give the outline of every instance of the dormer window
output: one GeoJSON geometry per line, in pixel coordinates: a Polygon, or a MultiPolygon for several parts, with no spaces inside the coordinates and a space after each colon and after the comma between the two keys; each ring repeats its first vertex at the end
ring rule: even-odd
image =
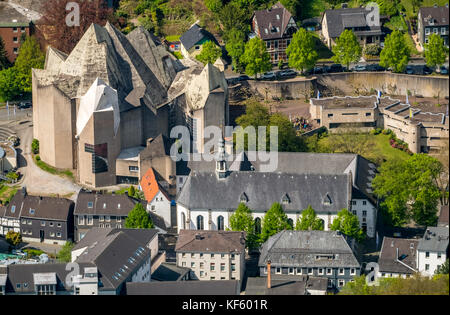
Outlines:
{"type": "Polygon", "coordinates": [[[106,203],[103,204],[103,209],[106,209],[106,203]]]}
{"type": "Polygon", "coordinates": [[[331,205],[332,203],[331,196],[330,198],[329,194],[327,194],[324,199],[323,202],[324,205],[331,205]]]}
{"type": "Polygon", "coordinates": [[[120,209],[121,205],[120,206],[120,202],[117,206],[118,209],[120,209]]]}
{"type": "Polygon", "coordinates": [[[246,203],[248,202],[248,198],[246,194],[244,193],[242,193],[240,197],[240,202],[246,203]]]}
{"type": "Polygon", "coordinates": [[[11,213],[15,213],[16,206],[14,204],[11,208],[11,213]]]}
{"type": "Polygon", "coordinates": [[[88,208],[93,208],[93,202],[88,202],[88,208]]]}
{"type": "Polygon", "coordinates": [[[29,212],[32,216],[33,215],[35,214],[35,209],[31,209],[30,207],[29,212]]]}
{"type": "Polygon", "coordinates": [[[290,203],[290,199],[288,195],[286,193],[282,198],[282,204],[288,204],[290,203]]]}
{"type": "Polygon", "coordinates": [[[280,16],[277,14],[276,16],[277,20],[280,20],[280,16]]]}

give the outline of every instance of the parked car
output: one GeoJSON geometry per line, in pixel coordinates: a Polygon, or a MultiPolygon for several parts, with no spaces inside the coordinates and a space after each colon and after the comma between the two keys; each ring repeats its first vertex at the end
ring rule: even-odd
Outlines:
{"type": "Polygon", "coordinates": [[[277,72],[276,75],[279,78],[284,78],[295,77],[297,76],[297,72],[291,69],[285,69],[287,70],[282,70],[277,72]]]}
{"type": "Polygon", "coordinates": [[[357,65],[353,67],[353,71],[361,72],[362,71],[368,71],[367,68],[367,66],[365,65],[357,65]]]}
{"type": "Polygon", "coordinates": [[[440,74],[446,75],[449,74],[448,70],[445,66],[441,66],[440,69],[440,74]]]}
{"type": "Polygon", "coordinates": [[[408,74],[414,74],[414,70],[412,66],[408,65],[405,70],[405,73],[408,74]]]}
{"type": "Polygon", "coordinates": [[[343,68],[341,64],[333,64],[329,67],[328,72],[332,73],[330,72],[343,72],[344,69],[343,68]]]}
{"type": "Polygon", "coordinates": [[[32,105],[31,101],[23,101],[25,102],[20,102],[18,106],[18,109],[24,109],[32,107],[32,105]]]}
{"type": "Polygon", "coordinates": [[[272,80],[276,79],[276,76],[274,72],[267,72],[262,75],[261,75],[260,79],[263,80],[272,80]]]}
{"type": "Polygon", "coordinates": [[[246,75],[241,75],[237,78],[235,79],[239,82],[240,81],[250,80],[250,77],[246,75]]]}
{"type": "Polygon", "coordinates": [[[375,72],[379,71],[383,71],[386,69],[378,64],[369,64],[367,65],[366,66],[366,71],[375,71],[375,72]]]}

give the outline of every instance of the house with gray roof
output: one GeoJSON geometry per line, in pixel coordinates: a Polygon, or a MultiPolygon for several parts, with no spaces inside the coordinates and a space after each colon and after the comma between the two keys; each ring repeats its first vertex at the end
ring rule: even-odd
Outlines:
{"type": "Polygon", "coordinates": [[[318,277],[313,277],[305,275],[293,281],[292,278],[280,276],[275,279],[271,279],[269,284],[269,277],[248,277],[245,290],[245,295],[325,295],[327,291],[328,282],[326,278],[318,277]]]}
{"type": "Polygon", "coordinates": [[[364,8],[349,8],[345,7],[341,9],[331,10],[325,10],[321,21],[322,27],[322,36],[325,43],[329,48],[336,44],[336,40],[344,30],[348,29],[354,32],[358,40],[362,46],[375,43],[380,44],[383,42],[385,34],[381,27],[379,16],[373,15],[373,18],[377,18],[377,20],[373,21],[369,24],[370,14],[371,10],[364,8]]]}
{"type": "Polygon", "coordinates": [[[187,58],[194,57],[200,53],[205,42],[210,41],[219,46],[219,44],[213,35],[209,32],[202,28],[196,23],[195,23],[184,33],[180,36],[181,47],[181,51],[184,57],[187,58]]]}
{"type": "Polygon", "coordinates": [[[448,259],[449,241],[449,227],[428,227],[424,234],[423,238],[419,242],[417,250],[417,263],[418,271],[424,275],[433,276],[443,263],[448,259]]]}
{"type": "Polygon", "coordinates": [[[408,239],[384,237],[379,257],[378,264],[379,265],[378,276],[383,278],[388,277],[400,277],[407,278],[417,272],[417,250],[419,242],[417,239],[408,239]]]}
{"type": "Polygon", "coordinates": [[[333,231],[300,231],[284,230],[270,237],[261,247],[258,265],[261,277],[268,277],[269,271],[272,278],[281,277],[290,279],[294,281],[300,281],[302,276],[306,275],[316,277],[322,277],[328,279],[328,290],[338,290],[355,277],[361,275],[361,266],[355,255],[354,248],[354,240],[348,238],[339,232],[333,231]]]}
{"type": "Polygon", "coordinates": [[[242,201],[251,209],[257,226],[259,226],[264,215],[274,202],[280,203],[292,224],[297,221],[302,211],[311,205],[327,230],[341,209],[346,208],[358,217],[361,227],[369,237],[375,237],[376,217],[377,217],[376,200],[373,195],[371,183],[376,173],[375,165],[355,154],[329,154],[277,152],[277,168],[272,172],[264,172],[264,163],[250,156],[252,152],[243,152],[226,158],[224,176],[219,177],[218,162],[214,160],[210,162],[184,161],[177,162],[177,181],[183,181],[177,188],[179,192],[177,196],[177,215],[178,229],[196,229],[215,230],[229,227],[229,218],[242,201]]]}
{"type": "Polygon", "coordinates": [[[449,11],[448,2],[443,6],[439,6],[435,5],[432,7],[421,7],[418,12],[418,24],[417,33],[419,42],[423,46],[428,43],[428,37],[432,34],[438,34],[444,41],[444,43],[448,48],[449,44],[449,11]]]}
{"type": "Polygon", "coordinates": [[[220,281],[184,281],[178,282],[170,281],[156,282],[138,283],[130,282],[126,283],[126,295],[187,295],[191,296],[200,295],[214,296],[221,295],[232,296],[240,294],[240,281],[236,280],[224,280],[220,281]]]}

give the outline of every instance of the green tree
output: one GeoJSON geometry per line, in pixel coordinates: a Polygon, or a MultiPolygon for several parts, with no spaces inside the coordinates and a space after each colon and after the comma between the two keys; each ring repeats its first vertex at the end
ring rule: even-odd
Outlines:
{"type": "Polygon", "coordinates": [[[5,237],[6,241],[11,245],[14,247],[18,246],[22,241],[22,237],[20,233],[19,232],[15,232],[10,230],[11,231],[8,231],[5,237]]]}
{"type": "Polygon", "coordinates": [[[228,53],[232,59],[232,63],[234,67],[235,71],[239,71],[243,70],[243,66],[241,60],[242,55],[244,54],[245,48],[245,34],[243,31],[233,28],[227,35],[226,45],[225,47],[228,53]]]}
{"type": "Polygon", "coordinates": [[[288,63],[290,67],[294,68],[302,72],[306,69],[312,68],[315,64],[318,59],[318,54],[315,47],[315,43],[313,35],[307,31],[303,28],[300,28],[293,36],[291,42],[287,48],[286,53],[289,59],[288,63]]]}
{"type": "Polygon", "coordinates": [[[394,30],[391,34],[387,35],[385,41],[385,45],[380,54],[380,65],[386,68],[392,68],[392,71],[395,72],[400,73],[404,71],[409,61],[410,57],[410,50],[406,42],[404,35],[401,31],[394,30]]]}
{"type": "Polygon", "coordinates": [[[313,208],[309,205],[308,208],[303,211],[297,221],[295,228],[297,230],[324,230],[324,221],[319,218],[317,218],[317,216],[313,208]]]}
{"type": "Polygon", "coordinates": [[[214,64],[214,63],[222,54],[222,52],[220,48],[214,43],[210,41],[208,41],[204,43],[202,47],[202,51],[196,56],[196,59],[203,63],[205,65],[209,63],[214,64]]]}
{"type": "Polygon", "coordinates": [[[250,29],[250,24],[248,23],[252,13],[252,11],[250,11],[250,7],[244,4],[240,4],[236,1],[230,1],[220,9],[220,12],[216,16],[220,23],[223,33],[225,39],[227,38],[227,34],[233,29],[237,29],[247,34],[250,29]]]}
{"type": "Polygon", "coordinates": [[[17,83],[17,75],[18,75],[16,67],[11,67],[0,71],[0,101],[6,102],[7,101],[14,100],[21,92],[20,88],[17,83]]]}
{"type": "Polygon", "coordinates": [[[205,5],[211,12],[215,13],[219,13],[223,6],[222,0],[204,0],[205,5]]]}
{"type": "Polygon", "coordinates": [[[20,89],[25,92],[31,92],[32,86],[32,79],[31,68],[42,69],[44,65],[45,57],[44,53],[41,50],[38,42],[34,36],[29,36],[24,42],[20,48],[18,56],[15,62],[14,67],[17,71],[16,81],[20,89]]]}
{"type": "Polygon", "coordinates": [[[240,203],[238,207],[235,211],[230,217],[230,227],[232,231],[246,231],[246,246],[251,249],[256,247],[258,244],[258,235],[255,234],[255,226],[251,211],[244,203],[240,203]]]}
{"type": "Polygon", "coordinates": [[[6,51],[4,44],[3,38],[0,35],[0,71],[10,67],[11,65],[11,64],[8,58],[8,54],[6,51]]]}
{"type": "Polygon", "coordinates": [[[31,145],[31,149],[33,153],[34,154],[38,154],[39,152],[39,140],[35,139],[34,138],[31,145]]]}
{"type": "Polygon", "coordinates": [[[141,203],[137,203],[134,207],[129,213],[128,216],[125,221],[125,228],[129,228],[150,229],[154,227],[152,220],[141,203]]]}
{"type": "Polygon", "coordinates": [[[359,242],[363,240],[365,237],[364,233],[360,226],[357,216],[351,213],[347,209],[343,209],[337,213],[337,217],[333,221],[330,229],[335,231],[339,231],[346,235],[351,237],[355,239],[359,242]]]}
{"type": "Polygon", "coordinates": [[[393,16],[397,14],[398,12],[398,7],[399,1],[397,0],[378,0],[376,1],[380,7],[380,14],[385,15],[393,16]]]}
{"type": "Polygon", "coordinates": [[[266,49],[266,44],[262,40],[257,37],[254,37],[246,43],[244,53],[241,59],[246,65],[245,71],[250,76],[254,75],[256,79],[259,73],[263,73],[272,69],[272,65],[270,55],[266,49]]]}
{"type": "Polygon", "coordinates": [[[286,229],[290,229],[287,216],[283,210],[282,206],[278,203],[276,201],[266,213],[263,219],[262,224],[262,228],[260,237],[261,243],[265,242],[270,236],[274,235],[279,232],[286,229]]]}
{"type": "Polygon", "coordinates": [[[341,295],[371,295],[375,294],[375,288],[374,286],[370,286],[367,284],[366,277],[365,275],[362,275],[358,277],[354,277],[354,281],[352,282],[347,282],[342,288],[339,293],[341,295]]]}
{"type": "Polygon", "coordinates": [[[435,68],[442,65],[445,61],[448,53],[448,49],[444,43],[444,39],[440,35],[432,33],[428,38],[428,43],[424,45],[424,55],[426,62],[429,67],[435,68]]]}
{"type": "Polygon", "coordinates": [[[334,62],[346,65],[348,70],[350,63],[360,61],[362,49],[353,31],[346,29],[341,34],[336,40],[336,45],[331,49],[335,55],[332,57],[334,62]]]}
{"type": "Polygon", "coordinates": [[[426,225],[435,225],[437,218],[437,210],[438,202],[443,193],[439,186],[440,177],[444,174],[442,164],[435,158],[425,154],[417,154],[410,156],[406,161],[390,160],[383,163],[372,183],[374,189],[374,193],[381,199],[381,206],[388,223],[395,226],[401,226],[413,219],[417,224],[426,225]]]}
{"type": "Polygon", "coordinates": [[[135,196],[136,192],[136,190],[133,185],[130,185],[129,189],[128,187],[128,196],[133,197],[135,196]]]}
{"type": "Polygon", "coordinates": [[[436,269],[435,273],[438,274],[444,274],[448,275],[449,273],[449,259],[448,259],[440,266],[439,270],[436,269]]]}
{"type": "Polygon", "coordinates": [[[69,241],[64,244],[64,245],[61,249],[57,254],[57,258],[59,262],[71,262],[71,252],[75,244],[69,241]]]}

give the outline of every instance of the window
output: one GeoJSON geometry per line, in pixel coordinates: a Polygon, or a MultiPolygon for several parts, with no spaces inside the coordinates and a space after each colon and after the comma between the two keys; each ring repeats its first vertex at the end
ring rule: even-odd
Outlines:
{"type": "Polygon", "coordinates": [[[441,35],[445,35],[446,34],[446,30],[443,26],[441,29],[441,35]]]}
{"type": "Polygon", "coordinates": [[[197,215],[197,230],[203,230],[204,228],[204,223],[203,216],[199,215],[198,217],[197,215]]]}
{"type": "Polygon", "coordinates": [[[433,32],[434,34],[438,34],[438,28],[433,28],[433,32]]]}
{"type": "Polygon", "coordinates": [[[15,213],[16,206],[14,204],[11,208],[11,213],[15,213]]]}
{"type": "Polygon", "coordinates": [[[357,203],[357,202],[353,200],[352,203],[352,205],[356,205],[357,203]]]}
{"type": "Polygon", "coordinates": [[[235,254],[231,254],[231,259],[234,260],[235,258],[235,254]]]}
{"type": "Polygon", "coordinates": [[[87,216],[87,225],[93,225],[93,216],[87,216]]]}
{"type": "Polygon", "coordinates": [[[40,224],[41,226],[45,227],[46,224],[45,221],[41,221],[40,224]]]}
{"type": "Polygon", "coordinates": [[[118,216],[117,218],[116,216],[116,221],[118,222],[122,222],[122,217],[118,216]]]}
{"type": "Polygon", "coordinates": [[[296,270],[296,274],[298,275],[302,275],[302,268],[297,267],[296,270]]]}
{"type": "Polygon", "coordinates": [[[215,263],[210,263],[210,269],[211,271],[215,271],[215,263]]]}
{"type": "Polygon", "coordinates": [[[139,171],[139,167],[137,166],[129,166],[129,171],[132,172],[138,172],[139,171]]]}
{"type": "Polygon", "coordinates": [[[50,236],[53,237],[55,237],[55,233],[54,232],[50,232],[50,236]]]}
{"type": "Polygon", "coordinates": [[[106,222],[110,222],[111,221],[111,217],[109,216],[105,216],[105,220],[106,222]]]}
{"type": "Polygon", "coordinates": [[[88,202],[88,208],[93,208],[93,202],[88,202]]]}
{"type": "Polygon", "coordinates": [[[278,41],[274,41],[275,47],[275,49],[278,49],[278,41]]]}
{"type": "Polygon", "coordinates": [[[276,274],[281,274],[281,267],[276,267],[276,274]]]}
{"type": "Polygon", "coordinates": [[[18,28],[17,27],[13,27],[13,32],[17,32],[18,30],[18,28]]]}
{"type": "Polygon", "coordinates": [[[288,273],[291,275],[295,274],[294,273],[294,268],[290,267],[288,269],[288,273]]]}
{"type": "Polygon", "coordinates": [[[203,269],[204,267],[204,263],[202,262],[200,262],[200,268],[203,269]]]}
{"type": "Polygon", "coordinates": [[[235,271],[236,269],[236,264],[231,264],[231,271],[235,271]]]}
{"type": "Polygon", "coordinates": [[[224,272],[225,270],[225,263],[221,263],[220,268],[221,272],[224,272]]]}
{"type": "Polygon", "coordinates": [[[344,275],[344,268],[339,268],[339,275],[344,275]]]}
{"type": "Polygon", "coordinates": [[[322,268],[318,268],[318,273],[319,275],[323,275],[324,273],[324,269],[322,268]]]}
{"type": "Polygon", "coordinates": [[[366,118],[367,116],[371,116],[371,115],[370,111],[369,113],[365,113],[366,118]]]}
{"type": "Polygon", "coordinates": [[[35,209],[30,208],[29,211],[30,215],[34,215],[35,213],[35,209]]]}
{"type": "Polygon", "coordinates": [[[14,54],[18,54],[18,50],[16,46],[14,49],[13,47],[13,52],[14,54]]]}
{"type": "Polygon", "coordinates": [[[367,211],[362,211],[362,215],[364,216],[367,216],[367,211]]]}
{"type": "Polygon", "coordinates": [[[195,262],[191,262],[191,268],[195,268],[195,262]]]}
{"type": "Polygon", "coordinates": [[[61,228],[59,227],[61,227],[61,223],[57,223],[57,227],[61,228]]]}
{"type": "Polygon", "coordinates": [[[185,258],[186,257],[186,253],[182,253],[182,258],[185,258]]]}
{"type": "Polygon", "coordinates": [[[307,273],[308,271],[308,275],[312,275],[313,273],[313,268],[308,268],[307,273]]]}
{"type": "Polygon", "coordinates": [[[195,45],[195,50],[199,50],[200,48],[200,46],[198,44],[196,47],[195,45]]]}
{"type": "Polygon", "coordinates": [[[219,216],[217,219],[217,229],[220,230],[224,230],[224,218],[223,216],[219,216]]]}
{"type": "Polygon", "coordinates": [[[429,264],[425,264],[425,270],[428,271],[429,269],[429,264]]]}
{"type": "Polygon", "coordinates": [[[204,271],[200,271],[200,277],[204,277],[204,271]]]}
{"type": "Polygon", "coordinates": [[[85,224],[85,220],[84,216],[78,216],[78,225],[83,225],[85,224]]]}
{"type": "Polygon", "coordinates": [[[56,233],[57,237],[61,238],[62,236],[61,232],[58,232],[56,233]]]}
{"type": "Polygon", "coordinates": [[[356,273],[356,269],[355,268],[351,268],[350,270],[350,274],[353,275],[357,274],[356,273]]]}
{"type": "Polygon", "coordinates": [[[357,211],[355,210],[351,211],[353,212],[353,215],[357,215],[357,211]]]}
{"type": "Polygon", "coordinates": [[[425,257],[428,258],[429,258],[430,254],[429,252],[426,252],[425,257]]]}
{"type": "Polygon", "coordinates": [[[191,258],[194,258],[195,257],[195,253],[191,253],[191,258]]]}
{"type": "Polygon", "coordinates": [[[27,223],[28,225],[32,225],[32,221],[30,220],[28,220],[27,223]]]}
{"type": "Polygon", "coordinates": [[[225,254],[221,254],[221,257],[222,259],[225,258],[225,254]]]}
{"type": "Polygon", "coordinates": [[[152,205],[151,208],[152,211],[155,211],[155,205],[152,205]]]}
{"type": "Polygon", "coordinates": [[[212,253],[210,257],[213,258],[214,258],[214,254],[212,253]]]}
{"type": "Polygon", "coordinates": [[[54,226],[54,223],[53,222],[49,222],[49,226],[52,227],[54,226]]]}
{"type": "Polygon", "coordinates": [[[362,204],[365,205],[367,204],[367,201],[363,201],[362,204]]]}
{"type": "Polygon", "coordinates": [[[332,268],[327,268],[327,275],[332,275],[332,268]]]}
{"type": "Polygon", "coordinates": [[[186,267],[186,262],[182,262],[182,267],[186,267]]]}
{"type": "Polygon", "coordinates": [[[437,254],[437,258],[440,259],[441,259],[441,254],[439,251],[437,254]]]}
{"type": "Polygon", "coordinates": [[[338,285],[339,287],[343,287],[345,284],[345,280],[341,279],[338,280],[338,285]]]}
{"type": "Polygon", "coordinates": [[[25,27],[21,27],[21,32],[25,32],[25,27]]]}
{"type": "Polygon", "coordinates": [[[328,279],[328,288],[332,288],[333,284],[332,285],[332,280],[330,279],[328,279]]]}
{"type": "Polygon", "coordinates": [[[104,221],[104,216],[99,216],[99,221],[102,222],[104,221]]]}

